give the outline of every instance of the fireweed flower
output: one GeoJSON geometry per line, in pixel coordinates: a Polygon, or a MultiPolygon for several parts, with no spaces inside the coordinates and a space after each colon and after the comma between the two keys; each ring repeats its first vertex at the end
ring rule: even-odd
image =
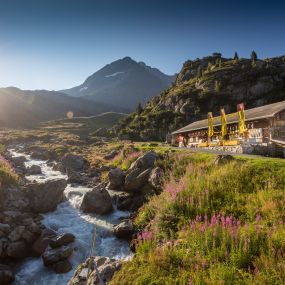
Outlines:
{"type": "Polygon", "coordinates": [[[142,231],[142,232],[138,234],[137,239],[143,241],[145,241],[152,240],[154,235],[153,231],[149,230],[146,230],[142,231]]]}
{"type": "Polygon", "coordinates": [[[179,193],[184,190],[185,184],[184,182],[183,179],[178,182],[172,181],[167,184],[166,183],[165,190],[168,194],[169,193],[172,200],[175,200],[178,193],[179,193]]]}
{"type": "Polygon", "coordinates": [[[256,221],[257,223],[261,221],[261,216],[262,215],[258,214],[256,216],[256,221]]]}
{"type": "Polygon", "coordinates": [[[0,154],[0,163],[3,163],[4,164],[15,172],[15,170],[11,163],[3,156],[0,154]]]}

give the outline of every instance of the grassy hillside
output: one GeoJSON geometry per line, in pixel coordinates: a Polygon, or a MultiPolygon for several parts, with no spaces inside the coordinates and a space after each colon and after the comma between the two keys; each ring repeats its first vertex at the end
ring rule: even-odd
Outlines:
{"type": "Polygon", "coordinates": [[[285,100],[285,57],[279,57],[262,60],[240,59],[230,59],[222,58],[220,54],[214,54],[200,59],[186,61],[177,77],[175,84],[148,102],[144,109],[130,115],[113,130],[121,136],[137,140],[165,140],[166,134],[175,130],[191,122],[206,118],[209,111],[217,116],[222,105],[228,113],[236,110],[236,105],[241,102],[245,103],[246,109],[284,100],[285,100]]]}
{"type": "Polygon", "coordinates": [[[170,157],[168,164],[171,168],[162,193],[158,196],[154,196],[139,212],[135,222],[140,232],[134,242],[136,253],[132,261],[126,262],[120,271],[116,273],[110,284],[135,285],[170,285],[209,284],[213,285],[222,284],[285,284],[285,192],[285,164],[283,160],[273,159],[261,159],[237,158],[229,163],[218,165],[214,164],[215,155],[206,154],[191,154],[187,152],[182,152],[170,157]]]}
{"type": "Polygon", "coordinates": [[[108,112],[96,116],[86,117],[75,117],[71,119],[67,119],[50,121],[44,123],[40,125],[40,128],[44,130],[51,131],[61,132],[62,131],[78,135],[83,138],[92,135],[108,135],[107,130],[116,124],[122,119],[128,115],[122,113],[108,112]]]}

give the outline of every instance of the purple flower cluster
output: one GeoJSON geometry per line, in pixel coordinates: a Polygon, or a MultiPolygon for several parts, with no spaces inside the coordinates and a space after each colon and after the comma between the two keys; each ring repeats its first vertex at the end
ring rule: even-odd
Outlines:
{"type": "Polygon", "coordinates": [[[138,152],[135,152],[128,154],[127,158],[128,160],[132,160],[137,158],[141,156],[142,154],[142,152],[140,151],[136,151],[138,152]]]}
{"type": "Polygon", "coordinates": [[[178,193],[179,193],[185,189],[185,183],[183,179],[182,179],[178,182],[174,181],[170,181],[170,182],[166,184],[164,189],[170,196],[172,200],[175,200],[178,193]]]}
{"type": "Polygon", "coordinates": [[[2,155],[0,153],[0,163],[1,163],[5,165],[13,171],[15,171],[13,167],[9,161],[2,155]]]}
{"type": "Polygon", "coordinates": [[[198,230],[202,232],[203,234],[207,229],[214,228],[219,228],[226,229],[229,233],[232,236],[236,237],[240,229],[243,227],[247,230],[247,224],[243,226],[241,225],[241,221],[238,219],[236,219],[232,216],[226,216],[222,214],[214,214],[209,220],[207,216],[208,215],[203,216],[199,215],[193,220],[191,220],[190,225],[191,229],[194,230],[198,230]]]}
{"type": "Polygon", "coordinates": [[[147,230],[147,229],[143,231],[137,235],[137,240],[140,241],[147,241],[152,240],[154,236],[154,232],[151,230],[147,230]]]}

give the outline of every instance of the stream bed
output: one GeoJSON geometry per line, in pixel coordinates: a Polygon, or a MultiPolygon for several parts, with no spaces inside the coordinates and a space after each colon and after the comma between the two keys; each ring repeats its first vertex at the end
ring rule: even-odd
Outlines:
{"type": "MultiPolygon", "coordinates": [[[[28,258],[23,261],[16,274],[16,279],[13,285],[66,285],[73,274],[77,266],[89,256],[94,228],[96,229],[96,242],[94,255],[101,256],[105,256],[121,260],[129,259],[131,255],[128,243],[115,237],[112,232],[113,225],[118,224],[122,218],[128,217],[129,213],[116,210],[111,214],[102,216],[93,214],[84,214],[79,209],[83,196],[90,188],[79,186],[73,186],[68,184],[64,192],[66,200],[58,205],[55,211],[44,214],[42,222],[45,226],[54,230],[58,233],[72,233],[76,238],[74,244],[74,252],[70,260],[73,267],[71,271],[65,274],[57,274],[44,266],[41,258],[28,258]]],[[[33,159],[28,155],[19,150],[10,149],[11,156],[25,156],[28,161],[24,163],[26,167],[36,165],[41,166],[42,174],[38,175],[32,175],[25,177],[31,181],[42,182],[53,179],[62,178],[67,179],[66,175],[52,169],[52,167],[48,166],[46,161],[38,160],[33,159]]]]}

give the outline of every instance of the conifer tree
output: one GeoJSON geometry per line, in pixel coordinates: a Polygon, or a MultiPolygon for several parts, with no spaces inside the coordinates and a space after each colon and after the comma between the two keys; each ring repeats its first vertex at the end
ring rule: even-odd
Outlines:
{"type": "Polygon", "coordinates": [[[142,113],[143,109],[141,105],[141,103],[139,103],[136,109],[136,113],[139,115],[142,113]]]}
{"type": "Polygon", "coordinates": [[[251,54],[251,60],[255,62],[257,59],[257,55],[255,51],[253,50],[251,54]]]}

